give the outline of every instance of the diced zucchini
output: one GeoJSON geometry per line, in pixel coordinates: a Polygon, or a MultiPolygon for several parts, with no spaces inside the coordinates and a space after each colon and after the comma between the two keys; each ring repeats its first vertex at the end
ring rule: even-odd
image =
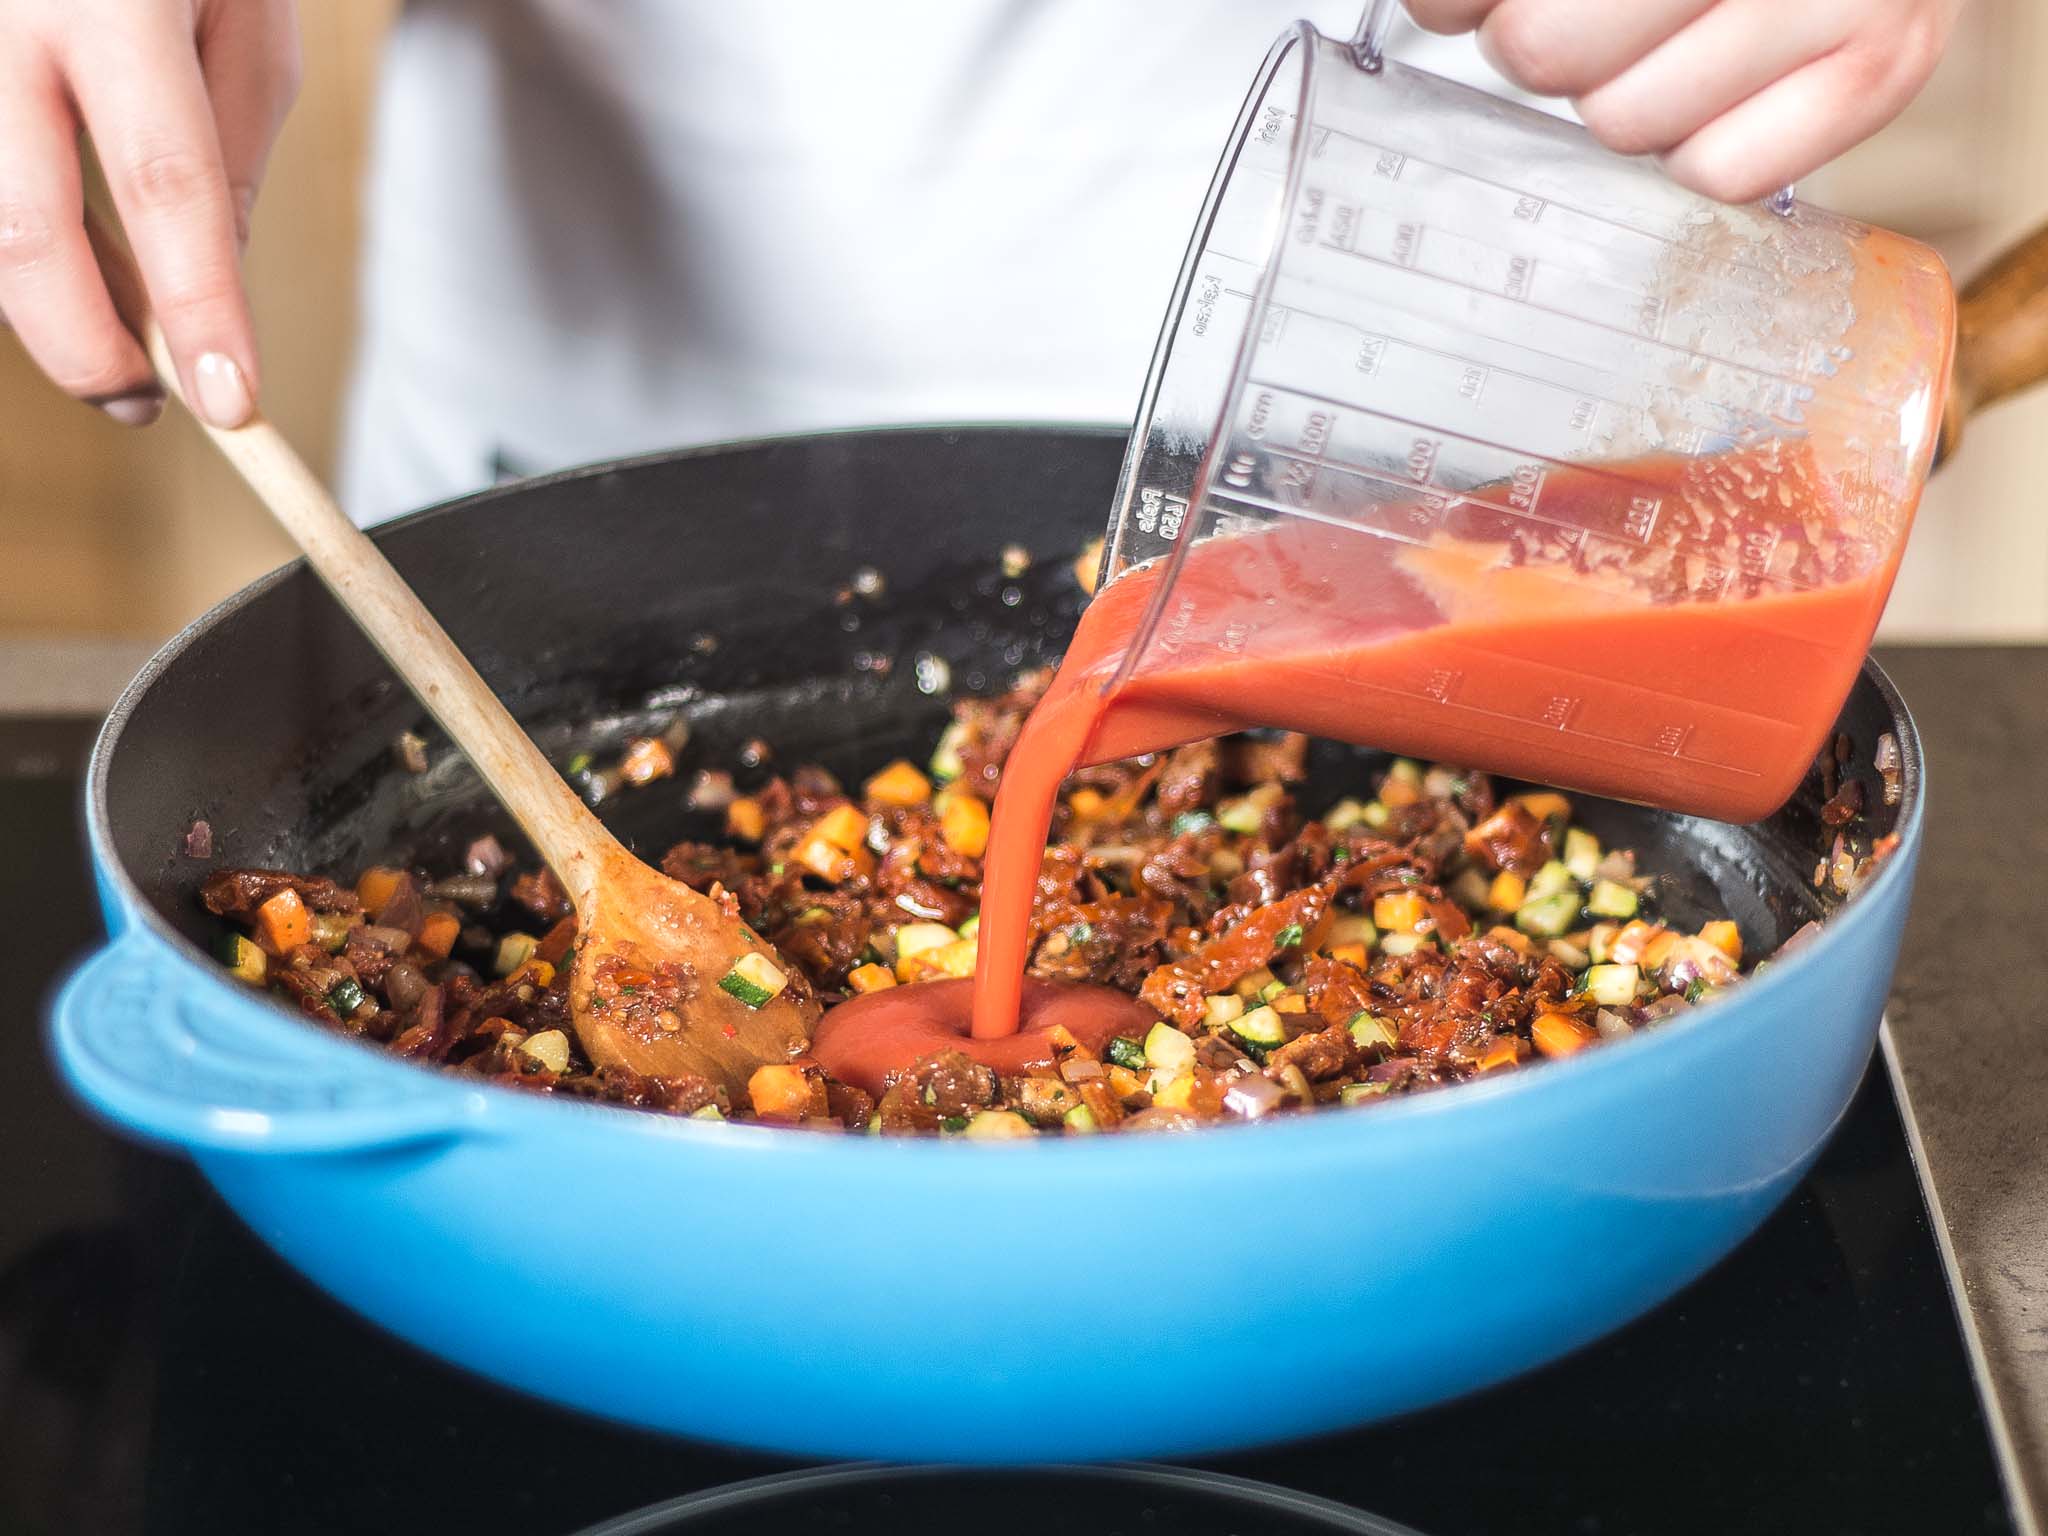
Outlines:
{"type": "Polygon", "coordinates": [[[1275,948],[1286,949],[1299,947],[1305,936],[1305,930],[1302,924],[1294,923],[1286,926],[1275,936],[1275,948]]]}
{"type": "Polygon", "coordinates": [[[1363,802],[1348,796],[1330,808],[1323,819],[1327,829],[1334,832],[1344,830],[1363,821],[1366,808],[1363,802]]]}
{"type": "Polygon", "coordinates": [[[1390,819],[1391,813],[1388,807],[1378,799],[1365,804],[1360,819],[1363,824],[1370,828],[1376,829],[1383,828],[1390,819]]]}
{"type": "Polygon", "coordinates": [[[1104,1056],[1113,1065],[1135,1071],[1142,1070],[1146,1064],[1145,1048],[1137,1041],[1125,1036],[1117,1036],[1110,1039],[1105,1047],[1104,1056]]]}
{"type": "Polygon", "coordinates": [[[570,1058],[568,1037],[561,1029],[550,1029],[533,1034],[518,1047],[520,1051],[553,1073],[560,1074],[568,1069],[570,1058]]]}
{"type": "Polygon", "coordinates": [[[1171,824],[1171,834],[1176,837],[1198,833],[1215,824],[1215,818],[1207,811],[1198,809],[1180,812],[1174,818],[1171,824]]]}
{"type": "Polygon", "coordinates": [[[958,778],[964,767],[959,748],[965,737],[967,728],[964,722],[956,721],[947,727],[941,736],[929,761],[930,772],[934,778],[943,783],[958,778]]]}
{"type": "Polygon", "coordinates": [[[957,930],[960,939],[972,939],[978,936],[980,921],[980,914],[978,910],[966,919],[957,930]]]}
{"type": "Polygon", "coordinates": [[[1611,1007],[1629,1006],[1634,1003],[1640,981],[1640,969],[1635,965],[1599,964],[1588,968],[1583,979],[1584,990],[1596,1003],[1611,1007]]]}
{"type": "Polygon", "coordinates": [[[1485,910],[1489,905],[1491,883],[1487,876],[1475,867],[1469,867],[1460,872],[1449,887],[1449,893],[1460,905],[1468,910],[1485,910]]]}
{"type": "Polygon", "coordinates": [[[1379,942],[1380,933],[1369,917],[1362,913],[1339,913],[1331,921],[1323,947],[1325,953],[1339,945],[1356,944],[1370,950],[1379,942]]]}
{"type": "Polygon", "coordinates": [[[348,934],[354,924],[349,915],[340,913],[315,913],[311,919],[312,941],[331,953],[338,953],[345,947],[348,934]]]}
{"type": "Polygon", "coordinates": [[[1586,902],[1587,909],[1595,915],[1606,918],[1625,920],[1636,916],[1639,909],[1638,894],[1630,887],[1611,880],[1599,880],[1594,883],[1586,902]]]}
{"type": "Polygon", "coordinates": [[[1351,1106],[1370,1101],[1387,1094],[1390,1090],[1390,1084],[1368,1082],[1346,1085],[1340,1091],[1340,1103],[1345,1106],[1351,1106]]]}
{"type": "Polygon", "coordinates": [[[1368,1012],[1358,1012],[1349,1020],[1347,1028],[1354,1042],[1362,1049],[1395,1049],[1398,1043],[1398,1034],[1391,1022],[1368,1012]]]}
{"type": "Polygon", "coordinates": [[[896,954],[895,970],[899,980],[912,980],[920,968],[915,962],[920,957],[940,950],[959,942],[959,934],[942,924],[926,922],[904,924],[894,931],[896,954]]]}
{"type": "Polygon", "coordinates": [[[1241,978],[1231,987],[1232,992],[1241,998],[1248,1000],[1259,997],[1266,988],[1274,984],[1276,979],[1271,970],[1265,967],[1261,967],[1241,978]]]}
{"type": "Polygon", "coordinates": [[[217,947],[218,958],[238,979],[253,985],[263,985],[267,975],[267,957],[264,951],[249,938],[240,934],[230,933],[223,936],[217,947]]]}
{"type": "Polygon", "coordinates": [[[1591,883],[1595,878],[1595,872],[1603,856],[1601,845],[1596,837],[1583,829],[1574,827],[1568,830],[1565,836],[1562,861],[1580,883],[1591,883]]]}
{"type": "Polygon", "coordinates": [[[1171,1025],[1162,1021],[1153,1025],[1144,1040],[1144,1059],[1154,1070],[1168,1074],[1175,1074],[1192,1068],[1195,1057],[1195,1045],[1191,1038],[1171,1025]]]}
{"type": "Polygon", "coordinates": [[[1268,982],[1260,988],[1258,995],[1261,1003],[1270,1003],[1287,991],[1286,984],[1276,978],[1268,982]]]}
{"type": "Polygon", "coordinates": [[[1019,1114],[1006,1110],[980,1110],[970,1117],[961,1133],[967,1139],[1010,1139],[1033,1136],[1035,1132],[1029,1121],[1019,1114]]]}
{"type": "Polygon", "coordinates": [[[344,976],[326,993],[326,1001],[343,1019],[350,1016],[365,1002],[365,993],[356,978],[344,976]]]}
{"type": "Polygon", "coordinates": [[[1401,758],[1394,760],[1389,769],[1388,777],[1417,787],[1422,785],[1424,775],[1421,766],[1413,760],[1401,758]]]}
{"type": "Polygon", "coordinates": [[[720,988],[751,1009],[759,1009],[787,987],[787,977],[765,956],[755,951],[742,956],[719,982],[720,988]]]}
{"type": "Polygon", "coordinates": [[[1221,1029],[1244,1015],[1246,1008],[1245,1001],[1233,994],[1214,994],[1205,998],[1203,1023],[1212,1030],[1221,1029]]]}
{"type": "Polygon", "coordinates": [[[1228,831],[1242,835],[1255,835],[1259,832],[1263,818],[1263,810],[1247,797],[1225,802],[1218,810],[1216,817],[1217,822],[1228,831]]]}
{"type": "Polygon", "coordinates": [[[1270,1006],[1262,1006],[1245,1013],[1230,1024],[1231,1031],[1247,1043],[1262,1049],[1270,1049],[1286,1043],[1286,1032],[1281,1015],[1270,1006]]]}
{"type": "Polygon", "coordinates": [[[707,1103],[691,1113],[689,1118],[704,1120],[723,1120],[725,1116],[716,1103],[707,1103]]]}
{"type": "Polygon", "coordinates": [[[1432,936],[1410,932],[1385,933],[1380,940],[1380,947],[1385,954],[1397,958],[1412,954],[1432,941],[1432,936]]]}
{"type": "Polygon", "coordinates": [[[493,965],[493,973],[500,978],[508,976],[533,956],[538,944],[538,939],[532,935],[517,932],[504,935],[498,944],[493,965]]]}
{"type": "Polygon", "coordinates": [[[1526,900],[1514,916],[1515,926],[1523,932],[1535,937],[1550,938],[1558,937],[1572,928],[1576,922],[1581,908],[1581,899],[1574,883],[1571,888],[1526,900]]]}
{"type": "Polygon", "coordinates": [[[1063,1117],[1063,1122],[1068,1129],[1077,1133],[1090,1134],[1099,1131],[1099,1124],[1092,1110],[1085,1104],[1080,1104],[1069,1110],[1063,1117]]]}
{"type": "Polygon", "coordinates": [[[1575,888],[1577,882],[1570,869],[1563,861],[1554,859],[1544,864],[1529,881],[1524,901],[1533,901],[1575,888]]]}
{"type": "Polygon", "coordinates": [[[1612,949],[1620,926],[1611,922],[1603,922],[1593,926],[1588,933],[1588,955],[1594,964],[1605,964],[1612,958],[1612,949]]]}

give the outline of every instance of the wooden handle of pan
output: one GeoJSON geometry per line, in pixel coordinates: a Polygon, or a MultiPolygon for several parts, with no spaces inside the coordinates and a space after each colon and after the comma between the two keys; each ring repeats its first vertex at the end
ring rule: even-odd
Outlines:
{"type": "MultiPolygon", "coordinates": [[[[304,553],[312,568],[478,770],[576,897],[578,876],[595,869],[613,839],[537,748],[383,554],[349,519],[279,431],[259,414],[239,429],[215,429],[194,411],[194,417],[304,553]]],[[[149,308],[144,284],[128,249],[106,222],[87,209],[86,227],[119,314],[145,347],[165,391],[184,401],[175,364],[149,308]]]]}
{"type": "Polygon", "coordinates": [[[1956,351],[1949,397],[1941,429],[1939,457],[1946,461],[1960,444],[1966,420],[1986,407],[2048,378],[2048,224],[2043,224],[2012,246],[1959,292],[1956,351]]]}

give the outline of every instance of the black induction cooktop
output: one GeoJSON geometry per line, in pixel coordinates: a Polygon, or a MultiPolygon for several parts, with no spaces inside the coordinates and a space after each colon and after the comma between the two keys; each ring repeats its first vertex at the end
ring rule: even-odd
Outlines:
{"type": "MultiPolygon", "coordinates": [[[[40,1018],[51,985],[99,933],[77,810],[89,721],[0,720],[0,920],[13,1013],[0,1041],[21,1082],[0,1119],[0,1531],[20,1536],[489,1533],[811,1532],[1146,1533],[1357,1531],[1441,1536],[1786,1533],[1936,1536],[2016,1530],[1894,1096],[1880,1060],[1814,1172],[1753,1239],[1678,1298],[1619,1334],[1524,1379],[1388,1425],[1192,1467],[961,1473],[943,1469],[817,1468],[624,1430],[509,1393],[424,1357],[332,1303],[270,1255],[183,1161],[139,1150],[91,1123],[60,1090],[41,1051],[40,1018]]],[[[531,1318],[531,1348],[550,1349],[564,1335],[542,1311],[531,1318]]]]}

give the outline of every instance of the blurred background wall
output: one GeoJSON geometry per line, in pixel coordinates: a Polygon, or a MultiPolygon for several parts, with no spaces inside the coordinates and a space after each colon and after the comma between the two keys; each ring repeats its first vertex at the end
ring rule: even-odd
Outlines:
{"type": "MultiPolygon", "coordinates": [[[[34,667],[40,655],[123,677],[149,648],[212,603],[287,557],[284,540],[178,411],[148,433],[128,434],[45,387],[12,343],[0,338],[0,650],[9,667],[34,667]]],[[[378,43],[396,0],[301,0],[306,69],[304,93],[279,145],[256,217],[248,271],[265,358],[265,407],[323,473],[331,468],[352,329],[356,199],[378,43]]],[[[1800,189],[1812,199],[1931,241],[1963,279],[2006,242],[2048,218],[2048,177],[2039,172],[2048,140],[2048,98],[2036,84],[2048,70],[2048,9],[2032,0],[1974,0],[1942,70],[1905,119],[1800,189]]],[[[1998,410],[1970,428],[1964,452],[1930,486],[1885,628],[1890,638],[2048,638],[2048,516],[2038,492],[2048,464],[2048,389],[1998,410]]]]}

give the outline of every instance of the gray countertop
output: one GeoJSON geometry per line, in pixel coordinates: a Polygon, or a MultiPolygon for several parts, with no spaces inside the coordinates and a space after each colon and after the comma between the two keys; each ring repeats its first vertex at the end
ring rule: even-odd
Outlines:
{"type": "MultiPolygon", "coordinates": [[[[2048,1016],[2048,826],[2040,768],[2048,759],[2048,647],[1886,647],[1878,653],[1914,712],[1925,743],[1930,794],[1919,887],[1889,1011],[1892,1054],[1934,1196],[1988,1371],[2014,1465],[2038,1526],[2048,1508],[2048,1016]]],[[[102,711],[147,653],[136,644],[0,636],[0,713],[85,713],[102,711]]]]}
{"type": "Polygon", "coordinates": [[[1878,654],[1915,716],[1927,754],[1927,832],[1912,915],[1896,975],[1889,1015],[1894,1054],[1920,1140],[1923,1168],[1939,1202],[1964,1290],[2037,1522],[2048,1507],[2048,1000],[2048,814],[2044,814],[2040,767],[2048,758],[2048,647],[1884,647],[1878,654]]]}

